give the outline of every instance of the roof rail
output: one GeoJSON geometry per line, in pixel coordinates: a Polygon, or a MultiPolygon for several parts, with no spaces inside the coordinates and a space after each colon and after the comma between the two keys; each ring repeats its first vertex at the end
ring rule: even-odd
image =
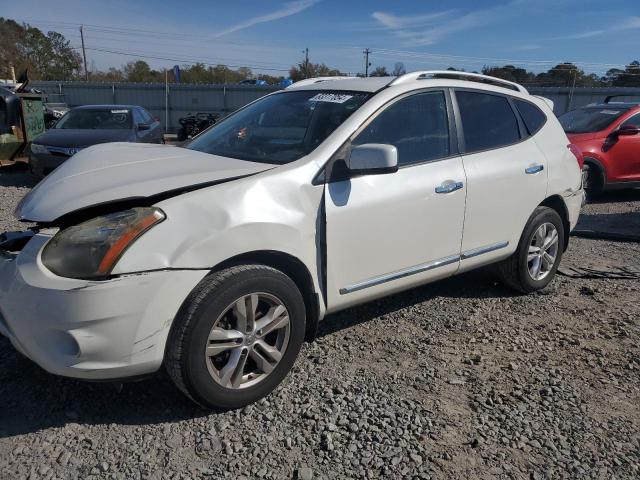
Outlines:
{"type": "Polygon", "coordinates": [[[490,76],[467,72],[446,70],[442,71],[417,71],[408,73],[398,77],[389,84],[390,86],[416,80],[437,79],[450,79],[475,82],[482,83],[505,88],[527,94],[528,92],[524,87],[516,83],[490,76]]]}
{"type": "Polygon", "coordinates": [[[337,80],[351,79],[356,77],[344,76],[326,76],[324,77],[316,77],[302,80],[295,82],[287,87],[286,89],[303,86],[322,82],[326,81],[337,80]]]}

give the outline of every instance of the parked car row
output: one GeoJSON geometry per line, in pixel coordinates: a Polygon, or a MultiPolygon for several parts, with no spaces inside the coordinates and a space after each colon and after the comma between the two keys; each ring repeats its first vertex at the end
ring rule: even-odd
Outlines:
{"type": "Polygon", "coordinates": [[[44,133],[40,135],[32,142],[29,157],[29,168],[34,175],[42,177],[48,174],[80,150],[93,145],[112,142],[155,143],[164,143],[164,130],[158,119],[152,117],[144,108],[133,105],[88,105],[74,108],[67,112],[44,133]]]}
{"type": "MultiPolygon", "coordinates": [[[[594,104],[567,112],[559,117],[560,122],[572,143],[583,154],[585,188],[592,197],[608,190],[640,186],[640,104],[636,102],[614,102],[617,97],[608,97],[603,103],[594,104]]],[[[30,158],[31,172],[40,177],[49,173],[77,151],[95,144],[117,141],[140,143],[163,143],[163,131],[159,121],[155,119],[142,107],[127,105],[109,105],[76,107],[68,116],[66,104],[45,103],[45,123],[50,130],[36,139],[32,145],[30,158]]],[[[218,116],[210,113],[199,112],[187,114],[179,120],[178,141],[188,140],[216,123],[218,116]]],[[[240,84],[262,85],[261,80],[247,79],[240,84]]]]}

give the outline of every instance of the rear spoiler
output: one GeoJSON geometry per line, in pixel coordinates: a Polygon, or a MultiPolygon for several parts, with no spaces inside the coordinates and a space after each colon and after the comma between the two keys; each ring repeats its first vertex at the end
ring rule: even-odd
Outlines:
{"type": "Polygon", "coordinates": [[[549,107],[553,112],[554,109],[554,103],[551,99],[541,96],[535,95],[533,96],[544,101],[549,107]]]}

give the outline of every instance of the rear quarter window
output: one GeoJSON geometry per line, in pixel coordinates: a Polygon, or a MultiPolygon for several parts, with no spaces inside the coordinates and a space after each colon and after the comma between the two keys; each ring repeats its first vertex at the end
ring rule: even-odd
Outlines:
{"type": "Polygon", "coordinates": [[[533,135],[539,131],[546,122],[547,119],[545,114],[536,106],[529,102],[522,100],[514,99],[514,102],[519,113],[524,123],[529,135],[533,135]]]}

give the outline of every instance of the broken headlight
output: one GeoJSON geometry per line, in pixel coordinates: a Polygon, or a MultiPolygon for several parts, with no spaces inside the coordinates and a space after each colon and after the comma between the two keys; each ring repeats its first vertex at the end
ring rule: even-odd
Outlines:
{"type": "Polygon", "coordinates": [[[109,275],[118,260],[127,248],[145,232],[166,218],[161,209],[150,207],[138,207],[123,211],[100,216],[60,231],[48,242],[42,254],[42,263],[55,274],[66,277],[86,279],[94,279],[103,278],[109,275]]]}

